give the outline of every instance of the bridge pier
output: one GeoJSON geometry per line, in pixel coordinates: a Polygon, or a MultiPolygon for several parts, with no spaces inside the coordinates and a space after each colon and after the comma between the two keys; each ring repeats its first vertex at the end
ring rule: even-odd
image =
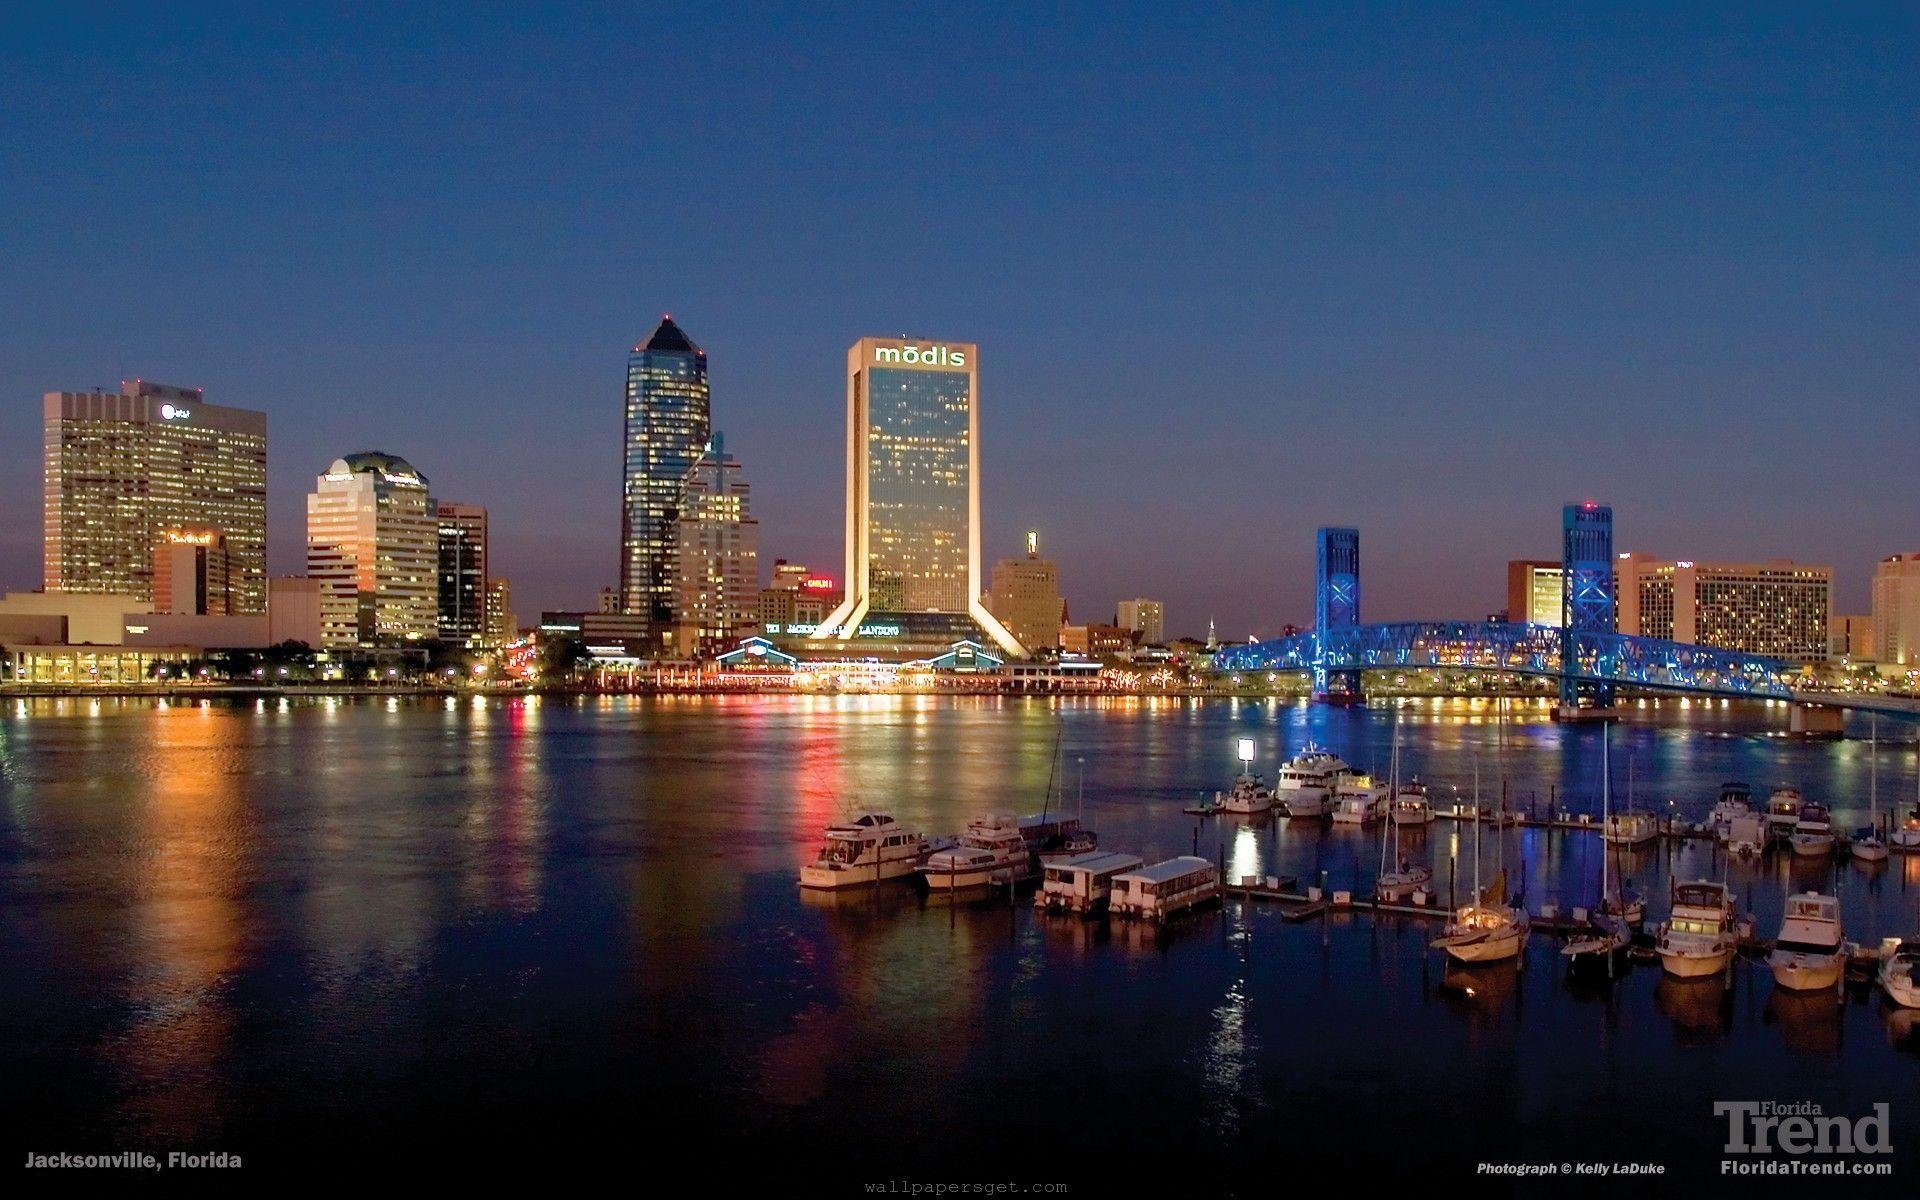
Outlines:
{"type": "Polygon", "coordinates": [[[1353,704],[1364,703],[1365,699],[1361,672],[1357,670],[1346,671],[1330,670],[1317,666],[1313,673],[1312,700],[1318,703],[1341,704],[1353,704]]]}
{"type": "Polygon", "coordinates": [[[1844,736],[1845,713],[1843,709],[1826,705],[1797,702],[1791,706],[1790,721],[1790,733],[1796,737],[1810,739],[1836,739],[1844,736]]]}

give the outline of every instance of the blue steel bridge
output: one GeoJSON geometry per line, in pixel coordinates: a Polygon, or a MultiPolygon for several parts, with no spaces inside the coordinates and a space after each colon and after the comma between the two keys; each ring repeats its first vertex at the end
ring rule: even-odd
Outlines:
{"type": "Polygon", "coordinates": [[[1557,679],[1562,705],[1611,706],[1617,688],[1719,697],[1791,701],[1803,706],[1864,709],[1907,716],[1920,715],[1920,698],[1871,693],[1811,690],[1794,687],[1795,668],[1777,658],[1616,632],[1611,508],[1586,502],[1563,509],[1562,620],[1558,625],[1495,621],[1362,624],[1358,530],[1326,527],[1318,531],[1315,627],[1312,631],[1225,648],[1215,655],[1216,669],[1237,673],[1308,672],[1315,699],[1359,698],[1363,671],[1447,669],[1544,677],[1557,679]]]}

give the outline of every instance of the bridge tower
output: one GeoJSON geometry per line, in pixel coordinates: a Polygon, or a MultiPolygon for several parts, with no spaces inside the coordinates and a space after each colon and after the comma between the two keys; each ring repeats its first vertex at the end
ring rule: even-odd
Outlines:
{"type": "MultiPolygon", "coordinates": [[[[1561,643],[1561,704],[1574,710],[1585,696],[1594,706],[1607,707],[1613,704],[1613,684],[1579,679],[1577,642],[1579,634],[1616,632],[1615,595],[1611,507],[1588,502],[1566,505],[1563,511],[1563,556],[1564,588],[1561,643]]],[[[1609,664],[1595,663],[1597,669],[1609,664]]]]}
{"type": "Polygon", "coordinates": [[[1313,673],[1313,694],[1315,699],[1358,700],[1361,696],[1361,676],[1358,670],[1330,671],[1326,665],[1327,634],[1360,625],[1360,581],[1359,534],[1356,528],[1324,527],[1317,531],[1317,565],[1315,615],[1315,635],[1318,643],[1313,673]]]}

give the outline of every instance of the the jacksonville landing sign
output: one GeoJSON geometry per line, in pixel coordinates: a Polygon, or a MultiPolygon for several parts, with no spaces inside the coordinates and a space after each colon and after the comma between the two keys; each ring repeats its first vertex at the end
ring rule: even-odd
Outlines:
{"type": "Polygon", "coordinates": [[[1745,1156],[1722,1159],[1722,1176],[1815,1175],[1891,1175],[1892,1163],[1878,1156],[1891,1155],[1889,1103],[1876,1103],[1868,1116],[1828,1116],[1816,1102],[1724,1101],[1713,1103],[1714,1115],[1726,1123],[1723,1154],[1745,1156]]]}

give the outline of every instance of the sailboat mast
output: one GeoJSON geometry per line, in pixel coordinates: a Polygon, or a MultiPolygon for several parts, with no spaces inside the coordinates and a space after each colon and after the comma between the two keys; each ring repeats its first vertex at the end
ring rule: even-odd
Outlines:
{"type": "Polygon", "coordinates": [[[1481,847],[1481,827],[1483,820],[1481,805],[1480,775],[1477,755],[1473,765],[1475,817],[1474,864],[1474,898],[1473,902],[1476,907],[1481,903],[1481,876],[1480,869],[1481,847]]]}
{"type": "Polygon", "coordinates": [[[1870,719],[1870,826],[1877,831],[1879,823],[1877,801],[1877,714],[1870,719]]]}
{"type": "Polygon", "coordinates": [[[1608,896],[1610,859],[1611,855],[1610,822],[1610,729],[1603,721],[1603,767],[1602,876],[1601,899],[1603,911],[1608,896]]]}

